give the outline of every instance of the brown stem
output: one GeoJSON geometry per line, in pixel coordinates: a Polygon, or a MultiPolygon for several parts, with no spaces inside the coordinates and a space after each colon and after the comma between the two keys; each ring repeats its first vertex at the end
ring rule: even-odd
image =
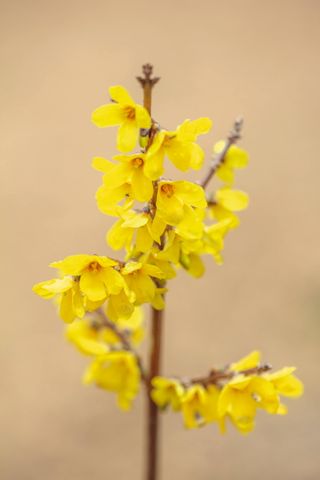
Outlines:
{"type": "Polygon", "coordinates": [[[203,180],[199,184],[205,189],[219,166],[223,163],[225,156],[231,145],[235,143],[239,139],[241,135],[241,131],[243,124],[243,119],[239,117],[234,123],[232,130],[230,131],[223,150],[219,153],[213,158],[211,166],[203,180]]]}
{"type": "Polygon", "coordinates": [[[217,384],[221,381],[226,380],[230,380],[237,375],[241,374],[246,376],[251,375],[259,375],[266,372],[271,370],[272,367],[268,364],[263,365],[259,366],[237,372],[228,370],[212,370],[208,375],[204,377],[200,377],[191,379],[190,383],[195,384],[202,384],[203,386],[207,386],[211,384],[217,384]]]}
{"type": "Polygon", "coordinates": [[[161,350],[163,316],[163,312],[152,308],[151,342],[150,351],[148,393],[148,420],[147,433],[148,437],[147,448],[147,463],[146,480],[156,480],[157,476],[158,468],[159,434],[159,411],[157,405],[152,401],[150,393],[151,391],[151,379],[160,374],[161,350]]]}
{"type": "MultiPolygon", "coordinates": [[[[151,381],[153,377],[159,375],[160,371],[161,347],[163,315],[163,311],[158,311],[152,307],[151,330],[151,341],[149,357],[149,373],[147,385],[147,400],[148,404],[147,411],[147,425],[146,480],[157,480],[158,466],[159,436],[159,413],[157,405],[151,400],[151,381]]],[[[143,104],[151,116],[151,109],[152,89],[155,84],[159,81],[159,77],[152,78],[153,68],[149,63],[142,66],[143,77],[136,77],[143,89],[143,104]]],[[[154,121],[148,134],[149,138],[147,148],[148,149],[152,142],[155,134],[158,128],[154,121]]]]}
{"type": "Polygon", "coordinates": [[[143,100],[144,106],[148,111],[151,116],[151,108],[152,90],[153,86],[160,80],[160,77],[155,77],[151,78],[152,76],[153,70],[153,66],[148,63],[142,66],[143,77],[138,76],[137,79],[141,85],[143,89],[143,100]]]}

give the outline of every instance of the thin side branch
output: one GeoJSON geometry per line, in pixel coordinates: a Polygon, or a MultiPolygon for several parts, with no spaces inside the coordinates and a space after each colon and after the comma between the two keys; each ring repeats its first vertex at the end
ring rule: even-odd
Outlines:
{"type": "Polygon", "coordinates": [[[213,370],[205,377],[200,377],[191,379],[190,382],[192,384],[200,384],[206,387],[211,384],[217,384],[222,381],[228,380],[232,380],[235,376],[241,374],[245,376],[252,375],[260,375],[272,369],[271,365],[267,364],[263,364],[263,365],[249,369],[238,372],[234,371],[218,370],[213,370]]]}
{"type": "Polygon", "coordinates": [[[138,366],[140,371],[141,377],[144,382],[147,382],[147,375],[143,366],[141,357],[135,350],[131,344],[125,331],[121,330],[114,322],[110,321],[104,312],[102,308],[100,308],[94,313],[98,313],[100,319],[103,326],[113,331],[119,339],[122,345],[123,349],[128,351],[132,353],[136,358],[138,366]]]}
{"type": "Polygon", "coordinates": [[[216,172],[218,167],[223,163],[225,156],[231,145],[237,142],[241,137],[241,132],[243,125],[243,118],[239,118],[235,120],[233,127],[229,133],[224,147],[222,151],[213,157],[211,165],[205,177],[199,184],[205,189],[216,172]]]}

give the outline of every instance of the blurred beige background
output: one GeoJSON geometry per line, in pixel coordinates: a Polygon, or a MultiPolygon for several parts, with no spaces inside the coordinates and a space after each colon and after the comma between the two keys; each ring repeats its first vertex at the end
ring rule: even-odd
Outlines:
{"type": "Polygon", "coordinates": [[[108,252],[103,238],[110,221],[95,208],[94,193],[101,181],[100,175],[89,167],[92,155],[115,155],[115,130],[97,130],[90,122],[90,111],[107,100],[108,85],[123,83],[138,100],[142,96],[135,78],[143,62],[151,61],[162,78],[154,93],[154,116],[170,129],[183,119],[208,115],[216,122],[212,135],[201,142],[209,154],[213,141],[225,135],[238,113],[246,118],[243,146],[251,153],[251,167],[237,175],[237,186],[251,193],[251,208],[242,215],[242,226],[226,240],[225,265],[218,268],[208,259],[206,276],[197,282],[183,274],[171,286],[166,317],[164,372],[195,375],[206,371],[209,366],[224,364],[258,347],[275,367],[294,363],[307,388],[303,399],[288,401],[290,414],[282,419],[260,414],[256,431],[246,439],[231,429],[226,436],[219,436],[213,426],[192,432],[183,430],[180,417],[170,414],[163,416],[162,480],[231,480],[236,479],[315,480],[320,477],[319,442],[319,344],[320,338],[319,161],[319,22],[320,6],[318,1],[167,1],[21,1],[1,1],[1,190],[2,312],[0,346],[1,350],[1,453],[0,480],[69,480],[142,479],[143,466],[143,398],[137,400],[133,411],[126,415],[115,409],[113,396],[93,388],[83,388],[80,380],[86,361],[63,340],[63,326],[51,305],[31,293],[32,284],[52,276],[48,263],[72,253],[108,252]]]}

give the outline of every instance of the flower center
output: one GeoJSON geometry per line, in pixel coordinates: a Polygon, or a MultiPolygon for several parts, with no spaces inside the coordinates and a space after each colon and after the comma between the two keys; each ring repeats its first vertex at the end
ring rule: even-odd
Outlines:
{"type": "Polygon", "coordinates": [[[126,118],[130,120],[134,120],[136,116],[135,108],[131,106],[126,106],[124,109],[124,113],[126,118]]]}
{"type": "Polygon", "coordinates": [[[96,272],[100,271],[102,267],[101,266],[98,262],[94,261],[90,263],[87,268],[88,270],[88,271],[92,272],[96,272]]]}
{"type": "Polygon", "coordinates": [[[161,186],[161,192],[169,198],[173,196],[174,194],[174,186],[172,184],[166,183],[161,186]]]}
{"type": "Polygon", "coordinates": [[[138,168],[142,166],[143,166],[144,162],[142,158],[140,157],[136,157],[132,159],[131,163],[134,168],[138,168]]]}

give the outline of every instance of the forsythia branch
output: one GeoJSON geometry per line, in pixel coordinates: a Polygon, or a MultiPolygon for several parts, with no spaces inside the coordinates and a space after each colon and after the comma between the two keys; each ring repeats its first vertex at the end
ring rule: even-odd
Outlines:
{"type": "Polygon", "coordinates": [[[203,180],[199,184],[205,189],[214,175],[218,168],[223,162],[227,152],[228,152],[229,148],[241,138],[241,132],[243,125],[243,118],[239,118],[235,120],[233,127],[230,131],[222,151],[214,156],[211,163],[211,166],[203,180]]]}
{"type": "Polygon", "coordinates": [[[206,386],[213,384],[217,384],[221,381],[226,380],[230,380],[237,375],[242,375],[246,376],[253,375],[259,375],[267,372],[271,370],[272,366],[269,364],[264,364],[259,366],[239,371],[240,372],[230,371],[227,368],[223,370],[218,370],[212,369],[208,375],[204,377],[200,377],[191,379],[188,383],[195,384],[200,384],[206,386]]]}

